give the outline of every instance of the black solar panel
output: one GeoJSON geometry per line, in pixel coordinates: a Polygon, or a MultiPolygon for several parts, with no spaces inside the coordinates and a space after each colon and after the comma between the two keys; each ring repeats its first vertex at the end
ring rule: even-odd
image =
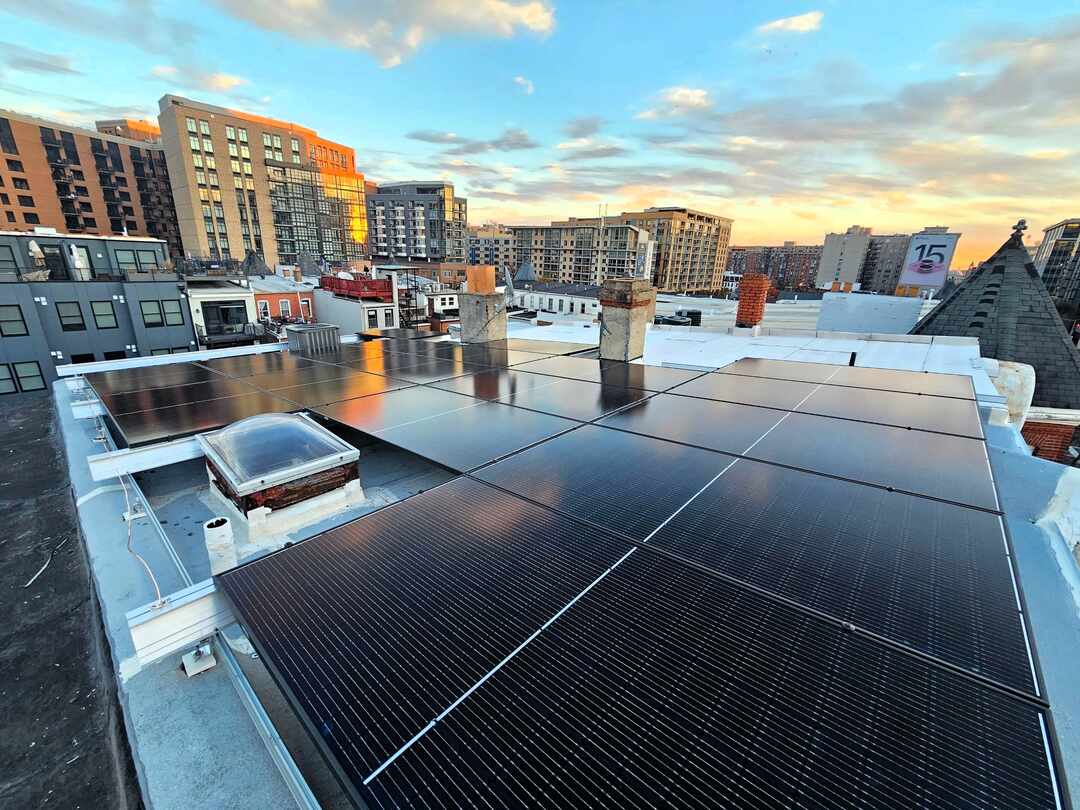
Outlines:
{"type": "Polygon", "coordinates": [[[1033,691],[1034,685],[1000,519],[991,513],[756,462],[740,459],[656,534],[650,543],[858,626],[1019,689],[1033,691]]]}
{"type": "Polygon", "coordinates": [[[423,330],[407,328],[389,328],[377,329],[373,328],[364,330],[358,333],[361,337],[374,339],[381,338],[400,340],[427,339],[440,337],[441,333],[429,330],[423,330]]]}
{"type": "Polygon", "coordinates": [[[303,368],[282,370],[249,376],[244,378],[244,382],[265,390],[292,387],[327,380],[346,378],[357,370],[346,366],[320,363],[303,368]]]}
{"type": "Polygon", "coordinates": [[[217,577],[242,621],[317,737],[332,754],[348,778],[357,784],[458,698],[625,553],[629,546],[605,536],[587,537],[568,520],[475,481],[461,478],[217,577]]]}
{"type": "Polygon", "coordinates": [[[538,387],[547,386],[560,382],[561,378],[526,373],[512,369],[494,368],[433,383],[432,387],[489,400],[500,399],[515,393],[538,387]]]}
{"type": "Polygon", "coordinates": [[[114,416],[114,420],[127,446],[138,446],[182,437],[218,428],[261,413],[297,411],[297,405],[265,393],[260,392],[183,405],[178,405],[114,416]]]}
{"type": "Polygon", "coordinates": [[[975,398],[970,376],[961,375],[843,366],[830,381],[831,384],[844,385],[940,396],[956,397],[971,400],[975,398]]]}
{"type": "Polygon", "coordinates": [[[480,400],[454,393],[426,387],[414,387],[350,400],[316,408],[318,413],[355,429],[370,433],[374,433],[405,424],[427,419],[447,412],[478,405],[480,400]]]}
{"type": "Polygon", "coordinates": [[[368,806],[541,807],[634,807],[683,806],[787,808],[882,807],[967,807],[1054,808],[1056,799],[1044,742],[1042,713],[1036,706],[909,655],[662,557],[646,549],[637,550],[485,682],[358,791],[368,806]]]}
{"type": "Polygon", "coordinates": [[[347,362],[343,364],[358,370],[394,377],[416,383],[430,383],[482,370],[485,366],[466,364],[448,359],[426,359],[412,356],[387,354],[381,357],[369,357],[347,362]]]}
{"type": "Polygon", "coordinates": [[[636,388],[652,391],[664,391],[699,376],[702,372],[665,367],[572,357],[550,357],[514,366],[519,370],[592,382],[636,388]]]}
{"type": "Polygon", "coordinates": [[[353,371],[348,376],[341,379],[326,380],[293,387],[275,389],[272,394],[303,406],[311,408],[412,386],[411,383],[383,376],[353,371]]]}
{"type": "Polygon", "coordinates": [[[624,411],[603,419],[600,424],[611,427],[730,453],[742,453],[786,415],[781,411],[723,402],[664,394],[660,394],[624,411]]]}
{"type": "Polygon", "coordinates": [[[979,440],[795,413],[791,414],[748,453],[751,457],[966,504],[987,509],[998,509],[984,442],[979,440]]]}
{"type": "Polygon", "coordinates": [[[977,438],[982,438],[983,434],[977,404],[972,400],[913,394],[882,390],[865,390],[854,392],[848,388],[825,384],[808,397],[798,410],[803,412],[941,432],[977,438]]]}
{"type": "Polygon", "coordinates": [[[836,365],[756,358],[744,358],[717,369],[721,373],[817,383],[825,382],[835,375],[844,366],[836,365]]]}
{"type": "Polygon", "coordinates": [[[279,351],[265,353],[242,355],[200,361],[200,365],[204,366],[222,374],[235,377],[245,377],[254,375],[309,367],[314,365],[313,361],[291,353],[279,351]]]}
{"type": "Polygon", "coordinates": [[[145,389],[116,394],[102,394],[101,399],[102,403],[113,416],[134,412],[177,405],[194,403],[240,395],[256,393],[256,389],[241,381],[215,375],[213,379],[187,384],[145,389]]]}
{"type": "Polygon", "coordinates": [[[672,389],[669,393],[699,397],[742,404],[792,410],[817,388],[819,384],[785,380],[777,380],[730,374],[708,373],[672,389]]]}
{"type": "MultiPolygon", "coordinates": [[[[573,428],[579,423],[543,413],[538,413],[493,402],[482,402],[475,407],[458,410],[374,433],[378,438],[457,471],[467,471],[536,442],[573,428]]],[[[414,389],[408,389],[401,394],[405,394],[414,389]]]]}
{"type": "Polygon", "coordinates": [[[523,408],[527,408],[581,421],[590,421],[649,396],[648,392],[642,390],[613,385],[605,385],[576,380],[558,379],[553,384],[529,388],[509,394],[501,399],[503,403],[523,408]]]}
{"type": "Polygon", "coordinates": [[[734,460],[727,456],[638,435],[591,426],[583,427],[552,439],[477,472],[476,476],[558,510],[642,540],[734,460]]]}
{"type": "Polygon", "coordinates": [[[208,369],[194,363],[178,363],[140,367],[104,372],[96,372],[85,375],[85,379],[92,385],[99,395],[116,394],[140,390],[189,384],[212,379],[218,379],[219,375],[208,369]]]}
{"type": "Polygon", "coordinates": [[[593,349],[595,344],[575,343],[559,341],[537,340],[517,338],[510,338],[505,341],[505,348],[548,355],[566,355],[593,349]]]}

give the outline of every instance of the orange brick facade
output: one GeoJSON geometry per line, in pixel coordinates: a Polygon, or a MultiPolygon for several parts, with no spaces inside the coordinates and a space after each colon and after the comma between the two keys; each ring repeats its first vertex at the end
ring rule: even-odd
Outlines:
{"type": "Polygon", "coordinates": [[[1052,461],[1066,463],[1070,462],[1066,452],[1078,427],[1070,424],[1027,421],[1022,428],[1022,434],[1026,442],[1033,447],[1033,454],[1038,457],[1052,461]]]}
{"type": "Polygon", "coordinates": [[[317,319],[315,311],[314,296],[311,290],[296,292],[255,293],[256,309],[260,319],[265,318],[264,313],[268,313],[271,318],[289,317],[296,319],[302,318],[313,321],[317,319]],[[288,312],[283,312],[282,301],[286,302],[285,307],[288,312]]]}

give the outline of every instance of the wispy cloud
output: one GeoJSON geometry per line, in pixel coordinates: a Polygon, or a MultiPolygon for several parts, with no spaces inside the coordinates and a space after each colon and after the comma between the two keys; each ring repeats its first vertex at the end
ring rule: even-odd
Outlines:
{"type": "Polygon", "coordinates": [[[548,0],[367,0],[361,10],[353,0],[214,0],[218,6],[231,15],[264,30],[275,31],[295,39],[368,52],[385,68],[395,67],[413,55],[425,44],[439,39],[460,35],[510,38],[522,32],[544,36],[555,29],[555,9],[548,0]]]}
{"type": "Polygon", "coordinates": [[[152,77],[163,80],[174,86],[195,89],[213,93],[228,95],[240,87],[250,84],[250,80],[240,76],[222,72],[206,72],[190,66],[156,65],[151,68],[150,73],[152,77]]]}
{"type": "Polygon", "coordinates": [[[0,42],[0,57],[8,68],[21,72],[30,73],[61,75],[82,75],[82,72],[74,68],[71,58],[65,55],[48,53],[34,49],[10,43],[0,42]]]}
{"type": "Polygon", "coordinates": [[[183,20],[161,14],[150,0],[121,0],[109,7],[81,0],[0,0],[0,9],[21,18],[33,19],[48,25],[68,30],[80,35],[120,42],[150,53],[168,53],[191,46],[200,35],[196,25],[183,20]]]}
{"type": "Polygon", "coordinates": [[[648,120],[675,117],[701,112],[711,109],[713,105],[709,92],[705,89],[682,86],[675,86],[664,89],[659,95],[659,105],[645,110],[637,114],[637,119],[648,120]]]}
{"type": "Polygon", "coordinates": [[[823,11],[815,10],[800,15],[777,19],[760,25],[756,29],[758,33],[786,32],[791,33],[807,33],[820,30],[824,15],[823,11]]]}
{"type": "Polygon", "coordinates": [[[537,149],[541,145],[533,140],[524,129],[516,128],[507,128],[501,135],[489,140],[465,138],[455,133],[429,130],[418,130],[407,133],[406,137],[410,139],[433,144],[452,147],[445,152],[446,155],[461,156],[491,152],[537,149]]]}
{"type": "Polygon", "coordinates": [[[572,119],[564,125],[563,130],[567,136],[573,139],[577,139],[588,138],[600,131],[606,122],[605,119],[599,116],[585,116],[572,119]]]}
{"type": "Polygon", "coordinates": [[[532,95],[534,92],[534,83],[530,80],[518,74],[513,80],[515,84],[522,88],[523,92],[527,95],[532,95]]]}

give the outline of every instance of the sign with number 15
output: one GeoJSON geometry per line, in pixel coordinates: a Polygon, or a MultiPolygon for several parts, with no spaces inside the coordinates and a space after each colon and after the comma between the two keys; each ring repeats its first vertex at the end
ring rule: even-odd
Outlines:
{"type": "Polygon", "coordinates": [[[955,234],[916,234],[912,236],[898,284],[938,288],[944,285],[959,235],[955,234]]]}

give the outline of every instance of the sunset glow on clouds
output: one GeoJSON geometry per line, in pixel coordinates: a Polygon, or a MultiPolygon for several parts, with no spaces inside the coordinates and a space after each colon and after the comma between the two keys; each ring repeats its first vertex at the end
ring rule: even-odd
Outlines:
{"type": "Polygon", "coordinates": [[[689,2],[659,14],[655,6],[530,0],[299,0],[271,2],[125,0],[99,7],[83,0],[0,1],[10,47],[0,48],[0,106],[75,122],[124,115],[155,116],[158,96],[174,92],[299,122],[356,148],[359,168],[375,180],[450,179],[469,200],[470,221],[533,222],[655,205],[687,205],[734,218],[735,244],[819,243],[825,233],[860,223],[885,234],[944,224],[963,233],[954,265],[985,258],[1020,216],[1028,219],[1033,242],[1051,222],[1080,214],[1080,98],[1080,15],[1070,3],[974,5],[835,1],[818,6],[689,2]]]}

